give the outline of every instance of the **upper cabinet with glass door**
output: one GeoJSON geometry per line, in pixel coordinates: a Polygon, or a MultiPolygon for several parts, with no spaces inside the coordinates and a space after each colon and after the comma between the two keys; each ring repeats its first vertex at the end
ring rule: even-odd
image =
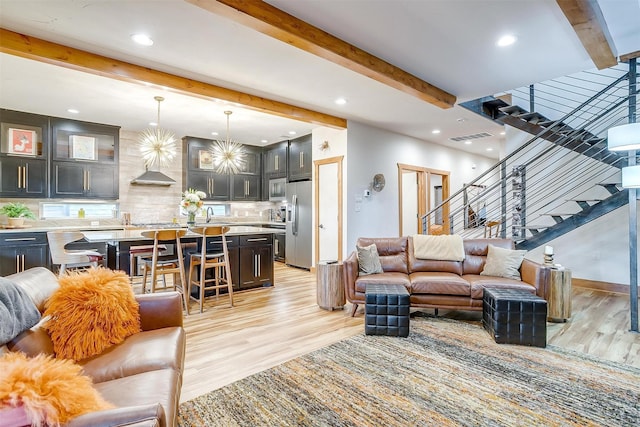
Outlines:
{"type": "Polygon", "coordinates": [[[49,146],[49,118],[45,116],[15,111],[0,109],[0,197],[39,198],[47,197],[48,182],[47,161],[49,146]]]}
{"type": "Polygon", "coordinates": [[[58,118],[51,118],[52,142],[52,162],[51,197],[59,197],[117,199],[119,195],[118,172],[119,127],[58,118]]]}

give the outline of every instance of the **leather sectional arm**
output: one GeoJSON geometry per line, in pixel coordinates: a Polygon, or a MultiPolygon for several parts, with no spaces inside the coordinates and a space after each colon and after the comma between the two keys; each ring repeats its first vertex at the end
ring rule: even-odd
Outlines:
{"type": "Polygon", "coordinates": [[[522,280],[527,283],[530,284],[536,288],[536,295],[537,295],[543,298],[545,297],[545,271],[544,273],[545,266],[539,263],[529,260],[525,258],[522,263],[520,271],[522,280]]]}
{"type": "Polygon", "coordinates": [[[178,292],[162,292],[150,294],[135,295],[140,307],[141,327],[143,331],[158,329],[166,327],[183,326],[182,295],[178,292]]]}
{"type": "Polygon", "coordinates": [[[358,264],[357,255],[355,251],[350,254],[348,258],[343,261],[343,275],[345,290],[346,297],[349,302],[358,304],[363,302],[361,301],[355,301],[355,282],[358,276],[358,264]]]}
{"type": "Polygon", "coordinates": [[[69,421],[64,427],[109,427],[118,426],[151,425],[166,426],[165,414],[161,404],[157,403],[148,405],[123,407],[84,414],[69,421]]]}

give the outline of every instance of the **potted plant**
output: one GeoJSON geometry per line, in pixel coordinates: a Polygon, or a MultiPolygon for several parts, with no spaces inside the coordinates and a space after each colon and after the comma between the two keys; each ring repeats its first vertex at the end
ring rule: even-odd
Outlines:
{"type": "Polygon", "coordinates": [[[8,203],[0,208],[0,213],[6,215],[8,218],[8,225],[13,228],[22,227],[24,224],[24,219],[27,218],[32,219],[36,219],[36,218],[32,211],[25,205],[21,203],[8,203]]]}

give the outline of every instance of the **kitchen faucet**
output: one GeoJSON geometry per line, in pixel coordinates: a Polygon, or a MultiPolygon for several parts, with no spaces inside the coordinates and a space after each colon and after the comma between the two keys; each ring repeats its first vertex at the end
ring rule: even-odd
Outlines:
{"type": "Polygon", "coordinates": [[[206,211],[206,223],[209,223],[214,215],[213,207],[209,206],[206,211]]]}

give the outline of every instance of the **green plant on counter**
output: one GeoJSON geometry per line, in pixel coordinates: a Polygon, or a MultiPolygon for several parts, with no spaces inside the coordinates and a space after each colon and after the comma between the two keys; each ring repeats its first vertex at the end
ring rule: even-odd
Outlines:
{"type": "Polygon", "coordinates": [[[21,203],[8,203],[0,208],[0,213],[10,218],[21,218],[36,219],[36,218],[32,211],[25,205],[21,203]]]}

